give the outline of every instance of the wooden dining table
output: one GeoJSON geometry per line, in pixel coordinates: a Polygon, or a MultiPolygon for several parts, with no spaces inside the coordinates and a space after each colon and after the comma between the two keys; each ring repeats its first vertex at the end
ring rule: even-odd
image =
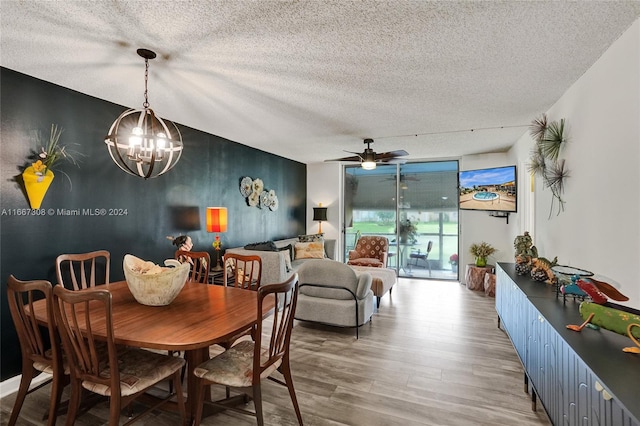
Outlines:
{"type": "MultiPolygon", "coordinates": [[[[108,290],[112,295],[112,318],[115,344],[171,351],[184,351],[187,364],[187,418],[191,418],[196,409],[196,381],[193,372],[194,368],[209,358],[209,346],[225,341],[257,324],[257,292],[230,287],[187,282],[175,300],[167,306],[148,306],[138,303],[130,292],[125,280],[95,287],[108,290]]],[[[47,320],[45,300],[34,303],[34,310],[37,320],[45,324],[47,320]]],[[[106,329],[92,323],[92,332],[99,337],[106,337],[106,329]]],[[[270,314],[274,306],[273,301],[265,300],[263,311],[263,318],[270,314]]]]}

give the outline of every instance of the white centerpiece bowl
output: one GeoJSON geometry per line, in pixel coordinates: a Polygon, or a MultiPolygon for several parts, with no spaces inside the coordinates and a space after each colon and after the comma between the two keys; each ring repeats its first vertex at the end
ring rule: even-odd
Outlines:
{"type": "Polygon", "coordinates": [[[190,265],[185,263],[175,267],[161,267],[151,262],[145,261],[127,253],[124,258],[123,263],[123,268],[126,281],[131,292],[136,300],[141,304],[149,306],[165,306],[171,303],[177,296],[185,285],[190,269],[190,265]]]}

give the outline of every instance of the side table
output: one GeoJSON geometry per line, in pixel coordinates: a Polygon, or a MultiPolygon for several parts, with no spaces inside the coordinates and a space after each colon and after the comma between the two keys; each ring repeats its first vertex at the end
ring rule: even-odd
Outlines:
{"type": "Polygon", "coordinates": [[[493,273],[495,266],[493,265],[487,265],[483,267],[476,266],[475,264],[467,264],[466,267],[465,279],[466,285],[468,290],[484,291],[484,286],[485,274],[489,273],[493,273]]]}
{"type": "MultiPolygon", "coordinates": [[[[224,285],[224,271],[222,270],[218,271],[210,270],[209,273],[209,283],[212,284],[220,285],[224,285]]],[[[233,277],[229,277],[228,281],[232,283],[233,279],[233,277]]]]}

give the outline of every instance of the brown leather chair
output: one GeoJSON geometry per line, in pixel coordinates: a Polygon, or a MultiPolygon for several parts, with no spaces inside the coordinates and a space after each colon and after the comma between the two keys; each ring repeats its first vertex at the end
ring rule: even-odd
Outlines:
{"type": "Polygon", "coordinates": [[[26,396],[28,394],[51,382],[52,384],[47,424],[51,426],[55,424],[62,393],[64,386],[69,383],[69,371],[68,367],[63,359],[53,314],[53,295],[51,282],[42,280],[34,281],[21,281],[10,275],[7,284],[8,302],[9,308],[18,336],[22,357],[22,374],[18,392],[8,424],[10,426],[15,425],[26,396]],[[47,324],[48,338],[52,344],[50,350],[45,347],[41,329],[35,319],[28,313],[33,311],[33,303],[43,297],[45,298],[47,307],[47,324]],[[52,378],[30,390],[29,387],[36,371],[44,372],[52,375],[52,378]]]}
{"type": "MultiPolygon", "coordinates": [[[[81,396],[83,389],[109,398],[110,411],[109,426],[118,426],[121,409],[128,406],[134,399],[161,381],[172,378],[176,393],[171,393],[164,399],[163,404],[175,395],[184,423],[186,415],[180,375],[181,369],[185,362],[182,358],[164,355],[145,350],[128,347],[117,347],[113,337],[112,304],[111,293],[107,290],[97,289],[90,291],[70,291],[58,284],[53,291],[53,303],[56,323],[62,339],[64,351],[70,364],[71,394],[67,416],[67,425],[74,424],[79,410],[81,396]],[[93,334],[92,330],[106,330],[106,342],[93,334]]],[[[160,404],[156,404],[130,421],[135,421],[157,408],[160,404]]]]}
{"type": "Polygon", "coordinates": [[[191,268],[188,279],[191,281],[205,284],[209,282],[209,272],[211,264],[210,259],[210,255],[206,252],[191,251],[177,250],[175,253],[175,259],[181,262],[187,262],[191,263],[191,268]]]}
{"type": "Polygon", "coordinates": [[[354,250],[349,251],[349,260],[346,264],[358,266],[381,267],[386,267],[389,248],[389,242],[386,237],[378,236],[362,236],[359,239],[354,250]]]}
{"type": "Polygon", "coordinates": [[[257,314],[258,319],[255,341],[247,340],[240,342],[221,354],[201,364],[194,369],[194,375],[198,378],[197,406],[195,417],[195,426],[200,425],[204,403],[211,404],[224,408],[229,406],[204,400],[205,389],[208,385],[217,384],[237,388],[247,388],[251,391],[255,407],[255,412],[237,409],[233,410],[256,416],[258,426],[264,425],[262,406],[261,381],[267,378],[279,384],[287,387],[300,425],[303,423],[296,396],[291,375],[289,349],[298,293],[298,277],[296,273],[285,282],[260,286],[257,291],[258,295],[257,314]],[[272,321],[262,321],[263,304],[266,298],[275,299],[275,310],[272,321]],[[277,370],[282,374],[284,381],[270,376],[277,370]]]}
{"type": "Polygon", "coordinates": [[[109,284],[110,258],[110,253],[104,249],[92,252],[75,254],[61,254],[56,259],[56,274],[58,283],[70,289],[78,290],[93,287],[97,284],[109,284]]]}

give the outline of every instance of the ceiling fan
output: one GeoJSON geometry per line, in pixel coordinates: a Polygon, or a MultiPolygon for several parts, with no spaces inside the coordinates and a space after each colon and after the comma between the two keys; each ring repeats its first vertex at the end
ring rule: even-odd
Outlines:
{"type": "Polygon", "coordinates": [[[363,141],[367,146],[363,153],[347,151],[357,155],[324,161],[328,161],[361,162],[362,168],[366,170],[371,170],[376,168],[376,163],[404,163],[406,160],[398,158],[409,155],[405,150],[399,150],[381,153],[377,153],[369,147],[375,140],[368,138],[363,141]]]}

